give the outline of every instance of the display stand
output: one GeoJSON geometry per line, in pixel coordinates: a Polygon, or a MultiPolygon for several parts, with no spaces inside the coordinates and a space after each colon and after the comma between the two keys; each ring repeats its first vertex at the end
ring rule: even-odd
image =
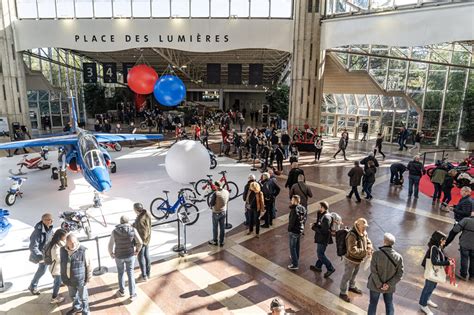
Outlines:
{"type": "Polygon", "coordinates": [[[227,202],[226,210],[225,225],[225,229],[231,229],[233,227],[232,224],[231,225],[228,221],[228,204],[227,202]]]}
{"type": "Polygon", "coordinates": [[[97,267],[93,270],[93,274],[94,276],[98,276],[104,274],[108,272],[108,268],[104,266],[101,266],[100,254],[99,247],[99,238],[97,235],[95,238],[97,251],[98,261],[98,267],[97,267]]]}
{"type": "Polygon", "coordinates": [[[187,223],[189,222],[189,218],[185,215],[180,213],[178,215],[178,227],[180,223],[183,225],[183,243],[181,246],[181,251],[179,251],[179,256],[183,257],[188,255],[188,252],[186,247],[187,241],[187,223]]]}
{"type": "Polygon", "coordinates": [[[179,253],[185,250],[185,245],[184,247],[181,243],[181,231],[180,226],[181,220],[181,216],[182,215],[178,214],[178,219],[176,220],[178,227],[178,244],[174,246],[173,246],[172,250],[179,253]]]}
{"type": "Polygon", "coordinates": [[[0,265],[0,293],[6,292],[7,291],[12,287],[12,283],[10,282],[4,282],[2,269],[0,265]]]}

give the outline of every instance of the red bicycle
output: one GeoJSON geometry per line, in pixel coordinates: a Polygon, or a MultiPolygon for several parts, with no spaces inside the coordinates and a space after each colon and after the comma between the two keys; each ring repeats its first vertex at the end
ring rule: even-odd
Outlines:
{"type": "MultiPolygon", "coordinates": [[[[208,179],[202,179],[197,182],[194,187],[197,194],[204,197],[207,197],[207,201],[209,206],[210,198],[213,192],[217,190],[217,188],[212,179],[212,175],[207,175],[208,179]]],[[[229,199],[232,200],[237,197],[239,193],[239,189],[236,183],[231,181],[228,181],[225,174],[228,172],[226,171],[222,171],[218,173],[223,175],[219,181],[219,182],[223,183],[223,188],[229,191],[229,199]]]]}

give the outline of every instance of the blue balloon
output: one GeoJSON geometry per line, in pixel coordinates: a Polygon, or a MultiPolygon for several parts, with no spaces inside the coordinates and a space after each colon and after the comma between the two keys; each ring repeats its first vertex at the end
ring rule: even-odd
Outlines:
{"type": "Polygon", "coordinates": [[[181,103],[184,99],[186,95],[186,89],[184,84],[180,78],[176,76],[172,75],[164,75],[159,78],[156,83],[154,87],[154,95],[157,101],[161,104],[165,106],[175,106],[181,103]]]}

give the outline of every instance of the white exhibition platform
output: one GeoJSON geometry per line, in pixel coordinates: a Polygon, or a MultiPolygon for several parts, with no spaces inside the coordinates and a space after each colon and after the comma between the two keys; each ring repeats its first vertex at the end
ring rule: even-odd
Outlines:
{"type": "MultiPolygon", "coordinates": [[[[100,209],[92,208],[94,192],[81,175],[68,172],[68,189],[58,192],[59,180],[51,180],[51,170],[26,170],[28,179],[22,186],[23,198],[19,198],[13,206],[9,207],[4,203],[5,196],[11,182],[8,178],[10,169],[17,170],[16,163],[21,159],[22,155],[9,158],[0,158],[0,191],[4,193],[1,197],[0,208],[10,210],[9,222],[13,225],[9,233],[0,243],[0,251],[22,248],[27,248],[29,244],[29,237],[35,224],[40,221],[41,215],[46,212],[52,213],[55,219],[54,228],[60,227],[59,212],[90,208],[87,213],[95,219],[91,219],[92,237],[110,234],[122,215],[128,215],[130,219],[135,219],[132,203],[141,202],[148,209],[151,201],[158,196],[165,197],[161,190],[169,190],[171,202],[176,202],[177,193],[183,186],[172,181],[166,173],[164,163],[168,148],[157,148],[157,145],[141,148],[125,148],[120,152],[110,152],[117,164],[117,173],[111,174],[112,189],[102,195],[102,209],[108,226],[103,225],[100,209]]],[[[3,272],[4,281],[13,283],[12,291],[21,291],[27,288],[36,270],[36,265],[28,261],[29,250],[14,253],[0,254],[0,266],[3,272]]],[[[151,238],[150,253],[153,261],[177,255],[172,249],[177,243],[177,222],[155,227],[151,238]]],[[[212,236],[211,214],[205,202],[195,204],[202,212],[198,221],[187,229],[187,245],[188,249],[208,241],[212,236]]],[[[240,164],[229,158],[218,158],[218,167],[207,174],[214,174],[214,179],[220,178],[219,171],[227,170],[227,178],[237,184],[241,193],[250,172],[249,164],[240,164]]],[[[239,197],[229,203],[229,222],[235,226],[241,224],[244,219],[243,199],[239,197]]],[[[109,268],[109,273],[116,270],[114,261],[110,257],[107,250],[108,238],[99,241],[101,264],[109,268]]],[[[94,268],[97,267],[97,256],[95,240],[83,244],[90,249],[94,268]]],[[[39,288],[50,287],[52,283],[52,276],[48,272],[40,281],[39,288]]],[[[48,162],[53,166],[57,166],[57,152],[50,152],[48,162]]],[[[80,237],[86,238],[85,233],[81,232],[80,237]]]]}

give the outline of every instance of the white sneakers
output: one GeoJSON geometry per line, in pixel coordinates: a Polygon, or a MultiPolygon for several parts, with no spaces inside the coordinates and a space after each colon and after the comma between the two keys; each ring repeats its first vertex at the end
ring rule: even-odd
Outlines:
{"type": "Polygon", "coordinates": [[[432,307],[434,308],[438,308],[438,305],[433,302],[434,301],[428,300],[427,304],[432,307]]]}
{"type": "Polygon", "coordinates": [[[421,306],[420,304],[420,307],[421,311],[427,315],[434,315],[432,311],[430,310],[428,306],[421,306]]]}
{"type": "Polygon", "coordinates": [[[59,304],[63,302],[65,298],[61,296],[57,296],[56,298],[52,298],[50,302],[52,304],[59,304]]]}

